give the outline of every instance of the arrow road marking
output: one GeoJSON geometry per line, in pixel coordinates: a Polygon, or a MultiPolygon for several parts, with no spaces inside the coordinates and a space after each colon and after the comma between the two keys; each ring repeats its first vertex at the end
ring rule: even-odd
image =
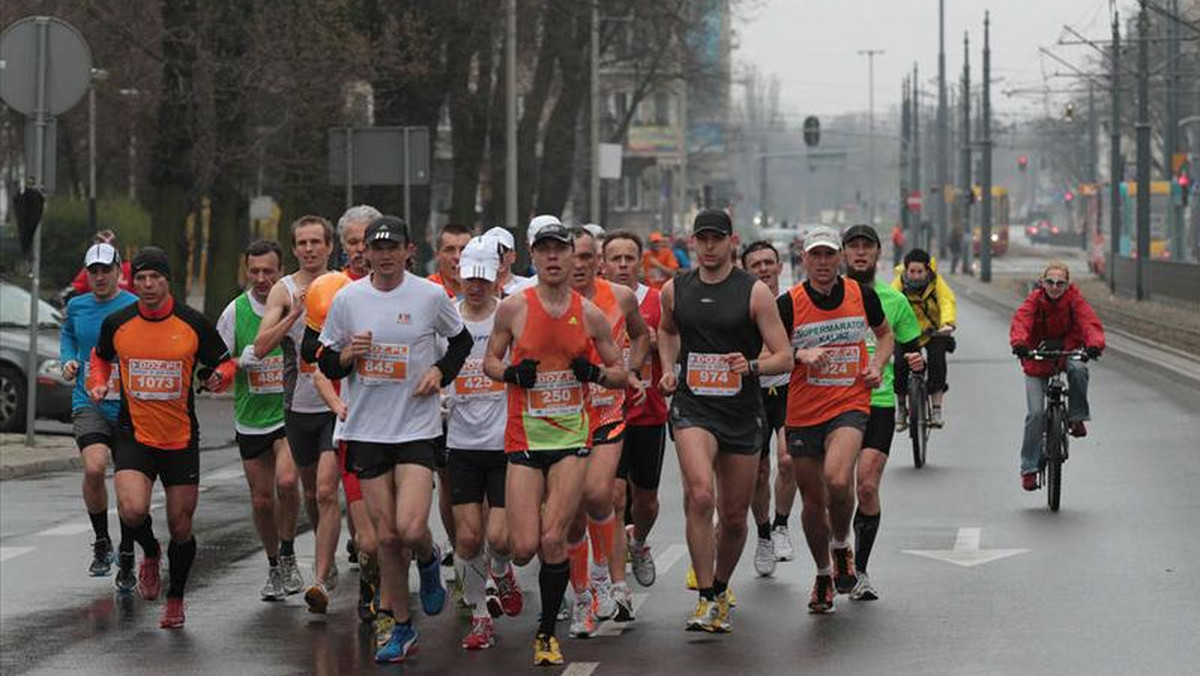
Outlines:
{"type": "Polygon", "coordinates": [[[966,567],[971,567],[1028,552],[1028,549],[980,549],[982,531],[982,527],[960,527],[957,532],[953,548],[948,550],[903,550],[905,553],[966,567]]]}
{"type": "Polygon", "coordinates": [[[32,547],[0,547],[0,562],[7,561],[32,551],[36,548],[32,547]]]}

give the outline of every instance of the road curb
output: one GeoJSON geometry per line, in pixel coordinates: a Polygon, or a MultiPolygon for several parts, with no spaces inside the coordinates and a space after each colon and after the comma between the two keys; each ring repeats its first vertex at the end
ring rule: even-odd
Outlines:
{"type": "Polygon", "coordinates": [[[0,481],[24,478],[32,476],[78,469],[82,467],[82,458],[77,454],[69,457],[47,458],[11,464],[0,465],[0,481]]]}

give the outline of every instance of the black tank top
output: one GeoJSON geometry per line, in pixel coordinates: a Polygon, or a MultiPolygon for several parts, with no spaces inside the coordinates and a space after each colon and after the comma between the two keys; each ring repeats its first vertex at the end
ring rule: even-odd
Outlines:
{"type": "Polygon", "coordinates": [[[674,277],[674,300],[673,317],[680,334],[679,375],[678,393],[734,411],[748,405],[757,409],[760,404],[758,376],[747,374],[742,376],[740,390],[732,396],[717,396],[694,391],[701,382],[695,378],[689,383],[688,365],[691,354],[720,354],[740,352],[749,360],[759,358],[763,343],[757,324],[750,318],[750,297],[756,278],[735,267],[726,279],[716,284],[702,283],[697,269],[674,277]]]}

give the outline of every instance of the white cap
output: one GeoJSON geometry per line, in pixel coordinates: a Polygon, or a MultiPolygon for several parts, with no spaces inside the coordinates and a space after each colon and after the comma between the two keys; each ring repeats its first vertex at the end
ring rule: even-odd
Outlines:
{"type": "Polygon", "coordinates": [[[590,234],[598,242],[604,238],[605,232],[604,228],[597,224],[590,223],[582,225],[582,228],[590,234]]]}
{"type": "Polygon", "coordinates": [[[538,230],[547,225],[553,224],[562,225],[560,219],[552,215],[540,215],[533,218],[530,222],[527,231],[527,241],[531,247],[538,230]]]}
{"type": "Polygon", "coordinates": [[[459,274],[461,279],[481,278],[493,283],[497,279],[500,262],[495,239],[490,237],[473,237],[466,245],[462,251],[459,263],[459,274]]]}
{"type": "Polygon", "coordinates": [[[484,238],[489,238],[494,240],[500,245],[509,250],[515,250],[515,238],[505,227],[497,226],[486,231],[482,236],[484,238]]]}
{"type": "Polygon", "coordinates": [[[85,255],[84,267],[89,267],[94,264],[100,264],[108,266],[112,266],[120,263],[120,256],[118,251],[111,244],[103,243],[99,243],[91,245],[85,255]]]}
{"type": "Polygon", "coordinates": [[[842,247],[841,237],[836,230],[826,226],[818,226],[811,229],[806,235],[804,240],[803,251],[808,252],[815,248],[822,247],[830,248],[835,251],[840,251],[842,247]]]}

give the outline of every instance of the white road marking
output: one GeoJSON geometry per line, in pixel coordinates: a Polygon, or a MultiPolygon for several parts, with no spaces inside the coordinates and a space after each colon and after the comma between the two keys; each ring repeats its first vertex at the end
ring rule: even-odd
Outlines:
{"type": "Polygon", "coordinates": [[[669,546],[655,557],[656,576],[661,576],[665,575],[675,563],[679,561],[687,552],[687,545],[677,543],[669,546]]]}
{"type": "Polygon", "coordinates": [[[982,527],[961,527],[957,531],[953,548],[948,550],[903,550],[905,553],[966,567],[971,567],[1028,552],[1028,549],[981,549],[982,527]]]}
{"type": "Polygon", "coordinates": [[[4,562],[30,552],[34,550],[34,547],[0,547],[0,562],[4,562]]]}
{"type": "Polygon", "coordinates": [[[37,536],[74,536],[89,532],[92,530],[90,522],[68,522],[36,533],[37,536]]]}
{"type": "Polygon", "coordinates": [[[567,665],[565,669],[561,672],[561,676],[591,676],[601,664],[597,662],[572,662],[567,665]]]}

